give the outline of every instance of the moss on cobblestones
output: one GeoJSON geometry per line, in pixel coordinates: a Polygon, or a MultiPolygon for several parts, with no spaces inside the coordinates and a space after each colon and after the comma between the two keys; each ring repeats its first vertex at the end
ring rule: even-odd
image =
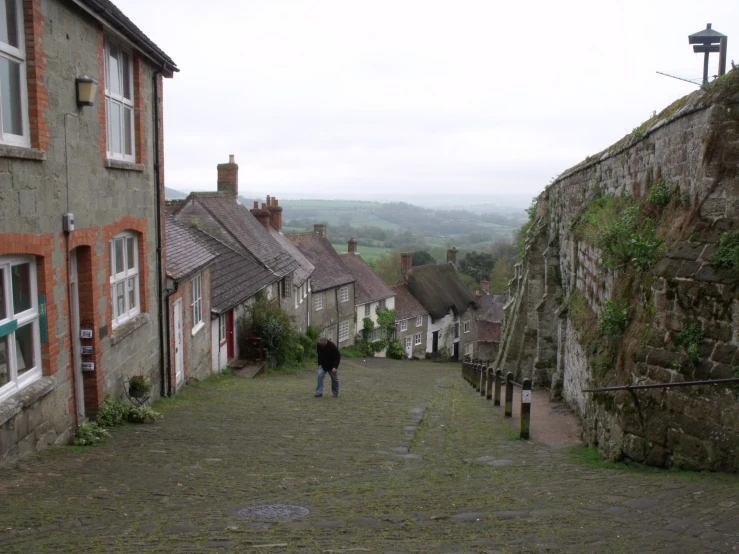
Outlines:
{"type": "Polygon", "coordinates": [[[0,473],[0,551],[17,552],[241,552],[258,545],[287,543],[288,547],[263,549],[268,552],[321,552],[332,549],[365,548],[372,552],[480,552],[491,549],[506,552],[630,552],[662,549],[674,552],[704,552],[712,543],[736,545],[739,514],[733,503],[739,495],[737,482],[698,473],[693,481],[665,472],[625,472],[591,467],[572,460],[569,453],[526,441],[510,440],[511,430],[501,413],[469,388],[454,365],[355,359],[342,363],[340,398],[313,398],[314,371],[247,379],[236,376],[217,377],[189,385],[177,397],[155,405],[166,417],[152,426],[121,426],[104,445],[83,451],[66,448],[48,450],[0,473]],[[294,521],[266,523],[240,519],[235,514],[242,506],[277,503],[306,506],[311,513],[294,521]],[[686,518],[694,518],[691,534],[681,535],[666,528],[686,518]],[[737,521],[730,534],[714,530],[737,521]]]}

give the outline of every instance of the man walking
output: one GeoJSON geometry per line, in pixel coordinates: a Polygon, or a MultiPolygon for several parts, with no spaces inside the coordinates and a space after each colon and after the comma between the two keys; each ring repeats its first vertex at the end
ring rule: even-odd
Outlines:
{"type": "Polygon", "coordinates": [[[333,397],[337,397],[339,393],[339,388],[338,369],[341,359],[341,355],[336,345],[325,337],[320,337],[317,346],[317,355],[319,367],[318,370],[318,379],[315,397],[321,397],[323,390],[323,384],[326,373],[329,374],[332,382],[331,386],[333,397]]]}

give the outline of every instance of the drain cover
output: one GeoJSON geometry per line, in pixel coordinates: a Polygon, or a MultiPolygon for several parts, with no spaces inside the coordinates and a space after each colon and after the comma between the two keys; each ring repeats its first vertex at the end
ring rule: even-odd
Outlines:
{"type": "Polygon", "coordinates": [[[242,518],[264,521],[284,521],[307,515],[309,511],[308,509],[300,506],[277,504],[268,504],[264,505],[259,505],[249,506],[242,508],[237,511],[237,515],[242,518]]]}

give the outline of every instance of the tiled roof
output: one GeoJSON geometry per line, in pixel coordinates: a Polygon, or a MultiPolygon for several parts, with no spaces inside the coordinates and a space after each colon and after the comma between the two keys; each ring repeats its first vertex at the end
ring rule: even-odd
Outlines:
{"type": "Polygon", "coordinates": [[[179,222],[170,214],[165,212],[166,267],[166,272],[168,276],[177,281],[210,264],[216,258],[216,254],[208,246],[204,244],[199,231],[190,228],[179,222]]]}
{"type": "Polygon", "coordinates": [[[481,309],[478,316],[478,320],[493,323],[502,323],[503,319],[505,299],[505,295],[483,295],[481,299],[481,309]]]}
{"type": "Polygon", "coordinates": [[[402,320],[412,318],[429,313],[412,294],[406,285],[398,285],[390,288],[395,294],[395,302],[396,320],[402,320]]]}
{"type": "Polygon", "coordinates": [[[191,197],[201,204],[237,242],[244,250],[249,252],[259,262],[278,276],[283,277],[299,268],[299,263],[291,255],[244,206],[238,203],[233,195],[216,192],[191,193],[191,197]]]}
{"type": "Polygon", "coordinates": [[[151,40],[114,4],[109,0],[78,0],[83,4],[87,6],[94,14],[110,24],[117,31],[139,46],[150,55],[167,64],[166,71],[179,71],[174,61],[151,40]]]}
{"type": "Polygon", "coordinates": [[[393,297],[395,293],[372,269],[362,258],[360,255],[353,253],[341,253],[341,259],[352,274],[356,280],[355,287],[355,304],[360,305],[386,298],[393,297]]]}
{"type": "Polygon", "coordinates": [[[311,233],[285,235],[310,262],[315,268],[311,276],[312,290],[317,292],[345,285],[355,281],[354,276],[349,272],[328,240],[323,236],[311,233]]]}
{"type": "Polygon", "coordinates": [[[267,285],[278,280],[278,277],[258,263],[252,256],[247,253],[238,252],[212,236],[201,231],[205,242],[217,255],[216,262],[211,271],[211,310],[217,313],[222,313],[242,303],[267,285]]]}
{"type": "Polygon", "coordinates": [[[445,316],[451,307],[458,315],[464,312],[471,307],[477,308],[474,297],[462,281],[454,268],[451,264],[430,264],[422,266],[413,267],[407,274],[406,279],[408,287],[413,295],[428,311],[434,318],[439,319],[445,316]]]}
{"type": "Polygon", "coordinates": [[[295,271],[293,281],[294,286],[300,287],[311,275],[316,268],[285,235],[280,231],[271,226],[270,233],[294,259],[298,262],[299,266],[295,271]]]}

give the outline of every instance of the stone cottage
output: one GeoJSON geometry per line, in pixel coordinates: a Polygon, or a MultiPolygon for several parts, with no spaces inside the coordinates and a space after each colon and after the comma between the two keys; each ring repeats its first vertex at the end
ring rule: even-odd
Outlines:
{"type": "MultiPolygon", "coordinates": [[[[390,288],[395,294],[396,326],[396,337],[403,345],[408,358],[424,358],[426,353],[429,316],[428,312],[412,294],[406,285],[398,285],[390,288]]],[[[403,256],[411,256],[411,254],[403,254],[403,256]]]]}
{"type": "Polygon", "coordinates": [[[176,64],[109,0],[6,0],[0,25],[0,57],[4,61],[0,89],[2,112],[0,127],[0,463],[9,462],[45,446],[66,441],[79,423],[95,416],[106,394],[121,395],[131,374],[140,374],[154,381],[153,395],[166,394],[170,388],[165,361],[166,335],[162,315],[164,267],[157,251],[164,248],[164,193],[162,112],[163,80],[178,71],[176,64]]]}
{"type": "Polygon", "coordinates": [[[314,267],[311,279],[311,289],[309,297],[311,309],[309,323],[323,335],[342,347],[354,344],[354,325],[355,279],[344,265],[326,236],[326,225],[316,224],[312,233],[291,234],[286,236],[314,267]]]}
{"type": "Polygon", "coordinates": [[[196,229],[189,228],[175,220],[168,212],[165,216],[167,292],[169,316],[169,368],[174,392],[184,384],[186,379],[192,377],[203,378],[211,375],[211,294],[212,272],[217,254],[206,245],[196,229]]]}
{"type": "MultiPolygon", "coordinates": [[[[373,332],[372,341],[384,339],[384,329],[378,326],[377,317],[378,310],[395,310],[395,293],[372,269],[357,252],[357,241],[353,238],[348,241],[348,252],[341,255],[341,259],[356,280],[355,291],[355,311],[356,315],[354,333],[361,338],[364,327],[364,318],[370,318],[375,326],[373,332]]],[[[385,350],[381,350],[376,356],[385,356],[385,350]]]]}

